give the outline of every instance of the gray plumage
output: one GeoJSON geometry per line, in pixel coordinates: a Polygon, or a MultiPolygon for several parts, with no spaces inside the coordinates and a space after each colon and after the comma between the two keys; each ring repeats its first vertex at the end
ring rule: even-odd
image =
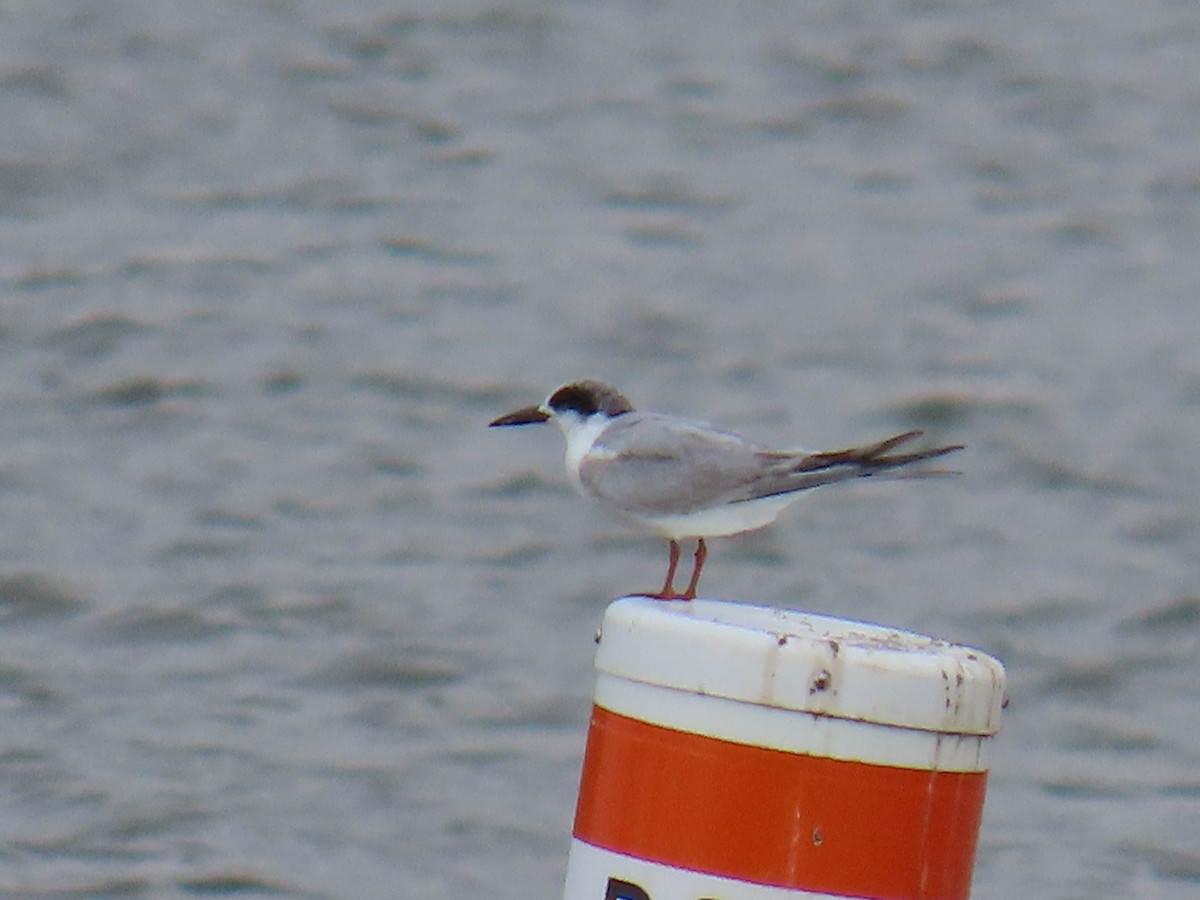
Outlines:
{"type": "MultiPolygon", "coordinates": [[[[888,455],[888,451],[919,436],[920,432],[907,432],[866,447],[816,453],[800,450],[774,450],[704,424],[648,412],[631,412],[614,418],[580,465],[579,479],[595,498],[625,513],[648,515],[680,515],[702,507],[721,506],[795,492],[858,477],[872,476],[954,452],[960,447],[942,447],[910,453],[888,455]]],[[[925,477],[948,474],[944,471],[925,469],[889,477],[925,477]]]]}

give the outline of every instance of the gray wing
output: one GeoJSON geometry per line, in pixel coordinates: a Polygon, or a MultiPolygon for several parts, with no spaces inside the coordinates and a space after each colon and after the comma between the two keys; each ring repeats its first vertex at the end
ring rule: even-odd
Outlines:
{"type": "MultiPolygon", "coordinates": [[[[874,475],[957,451],[961,446],[942,447],[902,454],[889,454],[892,449],[921,435],[910,431],[871,445],[821,453],[769,449],[728,432],[651,413],[631,413],[614,420],[580,467],[581,482],[596,498],[621,510],[649,515],[669,515],[689,512],[699,508],[740,502],[797,491],[858,477],[874,475]]],[[[925,469],[912,473],[918,477],[948,473],[925,469]]]]}
{"type": "Polygon", "coordinates": [[[613,420],[580,466],[580,480],[593,496],[624,511],[652,515],[679,514],[737,499],[774,464],[768,458],[771,452],[736,435],[702,425],[652,413],[633,412],[613,420]]]}

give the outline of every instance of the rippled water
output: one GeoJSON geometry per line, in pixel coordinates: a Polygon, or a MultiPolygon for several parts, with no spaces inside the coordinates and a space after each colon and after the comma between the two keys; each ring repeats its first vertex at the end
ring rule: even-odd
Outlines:
{"type": "Polygon", "coordinates": [[[771,443],[835,447],[915,426],[969,446],[957,481],[868,486],[816,494],[768,531],[713,543],[703,588],[710,595],[871,619],[967,642],[1004,658],[1012,699],[997,747],[976,872],[976,898],[1174,898],[1200,895],[1200,302],[1200,15],[1190,3],[685,3],[63,2],[0,8],[0,703],[0,893],[7,897],[552,897],[560,892],[591,687],[592,635],[608,599],[660,581],[664,548],[598,517],[565,487],[557,434],[488,432],[487,420],[584,374],[611,380],[644,405],[714,420],[771,443]]]}

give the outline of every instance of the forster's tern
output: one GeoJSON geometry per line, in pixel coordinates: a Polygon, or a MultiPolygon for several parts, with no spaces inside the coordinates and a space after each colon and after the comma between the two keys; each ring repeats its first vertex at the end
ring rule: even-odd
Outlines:
{"type": "MultiPolygon", "coordinates": [[[[705,537],[732,535],[760,528],[774,521],[802,490],[864,476],[871,476],[962,450],[961,444],[901,453],[889,452],[921,435],[921,431],[909,431],[873,444],[834,451],[774,450],[752,442],[736,434],[662,414],[636,411],[628,399],[614,388],[590,379],[559,386],[541,405],[523,408],[493,420],[490,427],[514,426],[554,421],[566,438],[565,466],[573,486],[617,515],[669,540],[669,566],[662,590],[647,596],[659,599],[693,600],[707,553],[705,537]],[[682,594],[672,585],[681,553],[679,540],[698,538],[691,579],[682,594]]],[[[951,473],[940,470],[920,469],[892,477],[918,477],[951,473]]]]}

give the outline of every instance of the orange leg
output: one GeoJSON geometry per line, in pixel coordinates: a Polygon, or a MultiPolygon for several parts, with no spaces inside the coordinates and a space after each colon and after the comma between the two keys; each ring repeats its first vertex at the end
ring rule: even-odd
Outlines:
{"type": "Polygon", "coordinates": [[[689,600],[694,599],[700,575],[707,553],[705,542],[701,538],[696,551],[693,572],[687,590],[681,594],[674,589],[673,584],[681,554],[680,544],[674,540],[669,541],[669,564],[666,578],[662,590],[657,593],[646,595],[653,599],[666,600],[689,600]]]}
{"type": "Polygon", "coordinates": [[[673,540],[669,541],[669,564],[663,588],[658,594],[648,595],[656,599],[676,599],[680,596],[674,592],[673,583],[681,552],[680,544],[673,540]]]}
{"type": "Polygon", "coordinates": [[[694,559],[694,565],[692,575],[687,588],[681,598],[682,599],[690,600],[695,598],[699,580],[702,569],[707,556],[707,550],[705,541],[702,537],[698,539],[698,543],[694,559]]]}

